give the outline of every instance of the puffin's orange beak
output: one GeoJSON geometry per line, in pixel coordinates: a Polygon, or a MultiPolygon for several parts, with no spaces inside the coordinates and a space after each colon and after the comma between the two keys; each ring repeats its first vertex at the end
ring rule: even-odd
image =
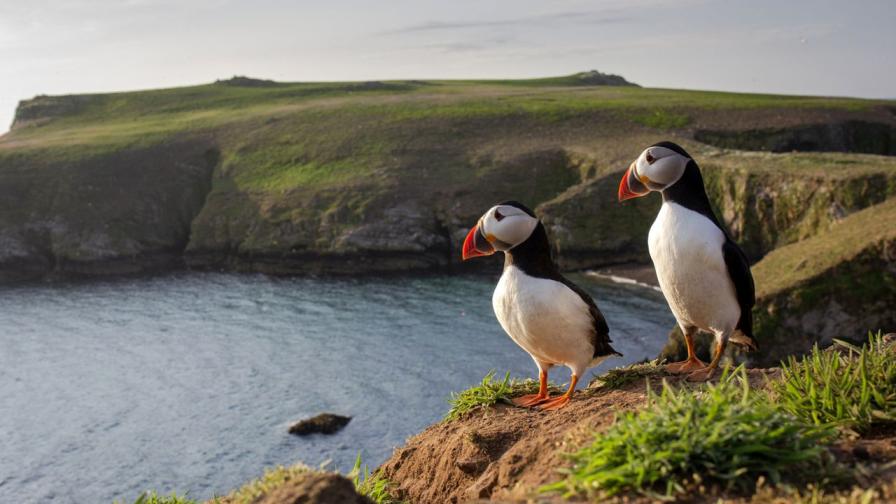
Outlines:
{"type": "Polygon", "coordinates": [[[637,178],[635,171],[635,163],[633,162],[625,172],[620,183],[618,191],[618,198],[619,202],[646,195],[651,191],[637,178]]]}
{"type": "Polygon", "coordinates": [[[496,251],[492,245],[481,232],[478,223],[468,233],[464,241],[462,255],[463,261],[474,257],[485,256],[493,254],[496,251]]]}

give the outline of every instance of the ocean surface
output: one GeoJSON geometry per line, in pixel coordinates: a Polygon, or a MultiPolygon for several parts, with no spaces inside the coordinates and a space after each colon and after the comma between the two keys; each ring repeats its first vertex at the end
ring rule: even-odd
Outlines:
{"type": "MultiPolygon", "coordinates": [[[[0,286],[0,502],[112,503],[116,499],[132,502],[142,490],[175,491],[199,499],[223,494],[262,473],[265,467],[303,462],[348,471],[359,452],[371,468],[385,460],[397,445],[446,414],[448,394],[478,382],[490,369],[517,377],[536,377],[536,369],[530,358],[503,333],[492,312],[491,295],[496,278],[447,276],[352,279],[275,278],[257,275],[181,273],[156,277],[65,283],[0,286]],[[286,430],[293,421],[325,411],[354,416],[347,428],[332,436],[293,437],[286,430]]],[[[572,278],[594,295],[609,322],[614,345],[626,358],[607,360],[596,372],[657,355],[674,321],[659,292],[644,287],[607,283],[576,275],[572,278]]],[[[554,368],[551,380],[567,382],[568,370],[554,368]]]]}

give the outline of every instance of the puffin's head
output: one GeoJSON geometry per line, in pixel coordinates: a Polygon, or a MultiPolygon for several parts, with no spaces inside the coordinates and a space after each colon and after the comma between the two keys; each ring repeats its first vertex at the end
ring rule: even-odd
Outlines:
{"type": "Polygon", "coordinates": [[[638,158],[627,169],[620,183],[618,193],[619,202],[629,199],[646,195],[651,191],[662,191],[676,183],[682,176],[687,166],[692,160],[689,154],[680,146],[672,142],[664,141],[653,145],[644,150],[638,158]]]}
{"type": "Polygon", "coordinates": [[[530,209],[515,201],[508,201],[499,204],[488,210],[468,233],[464,242],[462,256],[464,261],[474,257],[491,255],[497,251],[508,251],[527,240],[538,224],[538,220],[530,209]]]}

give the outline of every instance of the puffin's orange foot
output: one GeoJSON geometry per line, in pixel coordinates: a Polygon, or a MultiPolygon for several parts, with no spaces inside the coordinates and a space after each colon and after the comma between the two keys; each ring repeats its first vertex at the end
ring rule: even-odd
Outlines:
{"type": "Polygon", "coordinates": [[[694,371],[689,374],[686,379],[687,381],[696,382],[703,382],[707,381],[712,378],[717,367],[705,367],[705,368],[694,371]]]}
{"type": "Polygon", "coordinates": [[[675,374],[691,372],[706,368],[707,364],[702,361],[698,358],[694,356],[684,361],[668,364],[665,367],[665,371],[675,374]]]}
{"type": "Polygon", "coordinates": [[[550,399],[547,395],[535,394],[528,394],[530,395],[525,395],[514,398],[510,401],[516,406],[521,407],[531,407],[550,400],[550,399]]]}
{"type": "Polygon", "coordinates": [[[545,410],[554,410],[559,409],[566,405],[570,401],[570,397],[564,394],[564,395],[543,402],[537,406],[538,409],[545,410]]]}

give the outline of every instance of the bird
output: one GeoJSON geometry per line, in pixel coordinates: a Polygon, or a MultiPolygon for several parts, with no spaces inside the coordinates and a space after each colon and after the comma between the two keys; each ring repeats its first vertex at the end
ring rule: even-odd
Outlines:
{"type": "Polygon", "coordinates": [[[662,292],[684,336],[688,355],[685,361],[668,364],[666,370],[673,373],[688,373],[687,380],[704,382],[713,376],[729,341],[750,350],[759,350],[752,329],[752,308],[755,303],[755,287],[747,257],[720,223],[713,211],[697,163],[680,145],[664,140],[646,148],[624,173],[618,189],[619,202],[653,192],[661,192],[663,203],[648,235],[648,248],[662,292]],[[694,336],[699,329],[714,334],[716,343],[711,362],[707,365],[695,355],[694,336]]]}
{"type": "Polygon", "coordinates": [[[579,380],[585,371],[612,356],[623,356],[612,347],[607,322],[592,298],[582,289],[562,275],[553,259],[545,227],[531,210],[517,201],[505,201],[489,209],[467,233],[462,250],[463,261],[503,251],[505,258],[503,271],[493,294],[492,303],[496,318],[509,337],[531,356],[539,370],[539,392],[512,399],[515,405],[550,410],[559,409],[569,402],[579,380]],[[555,365],[564,365],[572,371],[569,389],[561,396],[550,397],[548,391],[548,371],[555,365]]]}

